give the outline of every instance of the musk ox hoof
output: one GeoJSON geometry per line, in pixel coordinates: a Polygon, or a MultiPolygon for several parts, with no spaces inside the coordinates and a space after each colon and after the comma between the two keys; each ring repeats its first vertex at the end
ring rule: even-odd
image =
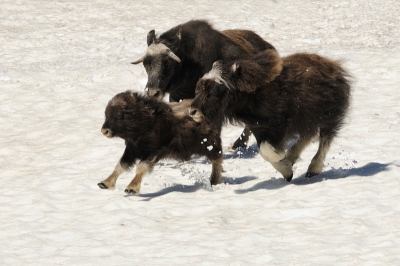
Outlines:
{"type": "Polygon", "coordinates": [[[102,182],[97,184],[99,187],[99,188],[104,189],[108,189],[107,185],[105,183],[102,182]]]}
{"type": "Polygon", "coordinates": [[[290,176],[286,177],[283,178],[288,182],[290,182],[291,181],[293,177],[293,172],[290,176]]]}
{"type": "Polygon", "coordinates": [[[247,149],[247,142],[244,142],[239,139],[237,140],[232,144],[231,143],[228,147],[228,150],[233,151],[239,148],[247,149]]]}
{"type": "Polygon", "coordinates": [[[211,185],[211,186],[215,186],[222,183],[222,181],[220,180],[212,180],[210,181],[211,185]]]}
{"type": "Polygon", "coordinates": [[[135,191],[136,190],[130,189],[125,189],[125,193],[134,195],[138,195],[140,193],[135,191]]]}
{"type": "Polygon", "coordinates": [[[305,176],[306,178],[310,178],[314,176],[319,174],[320,173],[311,172],[307,172],[305,176]]]}

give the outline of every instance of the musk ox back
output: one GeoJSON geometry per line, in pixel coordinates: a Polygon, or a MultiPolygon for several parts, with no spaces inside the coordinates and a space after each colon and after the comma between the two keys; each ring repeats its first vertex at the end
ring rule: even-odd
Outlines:
{"type": "Polygon", "coordinates": [[[347,72],[336,62],[314,54],[294,54],[281,59],[275,51],[265,51],[258,54],[249,60],[240,60],[224,64],[216,61],[211,71],[207,74],[197,83],[196,96],[190,108],[190,114],[197,121],[206,120],[218,127],[226,120],[243,122],[250,128],[256,138],[261,156],[272,164],[283,176],[289,182],[293,175],[292,166],[299,157],[303,150],[315,136],[319,136],[319,147],[307,170],[306,177],[310,177],[319,173],[322,169],[324,159],[332,141],[341,127],[349,106],[350,88],[347,72]],[[297,139],[297,143],[286,152],[285,148],[289,140],[297,139]]]}
{"type": "Polygon", "coordinates": [[[110,138],[119,137],[125,140],[126,147],[124,152],[113,172],[108,178],[98,184],[101,189],[114,189],[118,176],[132,167],[138,161],[135,177],[124,191],[129,194],[139,194],[141,181],[145,174],[151,172],[155,164],[161,159],[172,159],[180,161],[189,161],[192,155],[206,156],[212,163],[212,171],[210,179],[212,185],[221,183],[222,159],[220,132],[207,124],[195,122],[188,114],[181,111],[191,102],[182,102],[183,108],[176,104],[172,108],[166,103],[128,91],[118,94],[109,101],[105,111],[106,118],[101,130],[104,135],[110,138]]]}

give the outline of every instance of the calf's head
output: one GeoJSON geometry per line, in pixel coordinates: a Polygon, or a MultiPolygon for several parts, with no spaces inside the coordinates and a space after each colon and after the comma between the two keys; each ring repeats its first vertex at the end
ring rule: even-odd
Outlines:
{"type": "Polygon", "coordinates": [[[113,97],[109,102],[105,110],[105,121],[101,129],[101,131],[106,137],[110,138],[115,137],[119,137],[127,140],[140,133],[143,132],[142,122],[144,114],[140,111],[143,104],[137,100],[138,95],[129,91],[120,93],[113,97]]]}
{"type": "Polygon", "coordinates": [[[178,47],[181,38],[180,31],[176,34],[174,38],[167,40],[156,38],[155,31],[153,30],[147,34],[147,42],[148,46],[146,54],[141,58],[131,63],[134,64],[144,63],[143,64],[148,75],[148,81],[146,86],[147,90],[147,95],[150,97],[154,97],[161,100],[170,87],[172,80],[180,71],[181,63],[181,59],[172,51],[172,47],[178,47]]]}

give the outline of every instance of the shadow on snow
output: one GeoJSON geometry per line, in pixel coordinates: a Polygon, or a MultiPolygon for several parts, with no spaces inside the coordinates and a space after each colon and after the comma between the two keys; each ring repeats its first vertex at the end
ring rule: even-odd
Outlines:
{"type": "MultiPolygon", "coordinates": [[[[164,188],[157,192],[140,194],[138,196],[142,198],[145,198],[144,201],[149,201],[154,198],[173,192],[190,193],[196,192],[196,191],[201,189],[209,191],[214,191],[208,182],[207,184],[197,181],[192,185],[184,185],[176,184],[172,186],[164,188]]],[[[224,183],[227,184],[231,184],[233,185],[246,183],[247,182],[256,179],[256,177],[254,176],[244,176],[246,177],[234,178],[224,177],[224,183]]],[[[125,197],[129,197],[134,195],[125,195],[125,197]]]]}
{"type": "Polygon", "coordinates": [[[400,167],[400,163],[395,162],[391,163],[384,164],[372,162],[363,166],[355,168],[347,169],[333,169],[326,171],[324,171],[317,175],[310,178],[305,178],[305,174],[302,175],[294,179],[290,182],[285,181],[283,178],[278,178],[280,179],[273,178],[269,180],[263,181],[257,184],[252,187],[247,189],[235,190],[235,193],[242,194],[261,189],[271,190],[275,189],[279,189],[288,185],[297,185],[299,186],[312,184],[320,182],[327,180],[333,180],[338,179],[345,178],[349,176],[356,176],[369,177],[381,172],[389,171],[388,167],[392,165],[400,167]]]}
{"type": "MultiPolygon", "coordinates": [[[[389,166],[393,165],[394,166],[400,167],[400,162],[395,162],[384,164],[373,162],[360,167],[348,169],[333,169],[319,173],[320,174],[309,179],[305,178],[305,174],[302,175],[294,179],[290,182],[285,181],[283,178],[275,178],[257,183],[251,188],[235,190],[235,194],[242,194],[263,189],[268,190],[279,189],[288,185],[295,185],[299,186],[312,184],[328,180],[334,180],[348,177],[349,176],[356,176],[369,177],[381,172],[389,171],[389,166]]],[[[149,201],[154,198],[165,195],[172,192],[191,193],[195,192],[201,189],[209,191],[213,191],[213,189],[209,183],[205,183],[197,180],[193,185],[183,185],[177,184],[164,188],[157,192],[141,194],[137,197],[144,198],[143,201],[149,201]]],[[[257,179],[255,176],[247,176],[243,177],[237,178],[224,177],[224,183],[233,185],[242,184],[257,179]]],[[[127,195],[124,197],[129,197],[133,195],[127,195]]]]}

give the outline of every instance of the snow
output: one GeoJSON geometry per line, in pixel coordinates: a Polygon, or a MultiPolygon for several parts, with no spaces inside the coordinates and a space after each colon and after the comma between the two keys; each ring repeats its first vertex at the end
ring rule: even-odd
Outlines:
{"type": "Polygon", "coordinates": [[[400,265],[400,151],[400,84],[400,39],[399,18],[400,2],[396,0],[310,1],[209,1],[126,1],[83,1],[3,0],[0,4],[0,124],[2,131],[0,138],[0,265],[128,265],[135,264],[150,265],[400,265]],[[242,127],[226,126],[222,133],[224,148],[224,184],[211,187],[208,180],[212,167],[203,157],[184,163],[165,161],[157,164],[152,174],[144,178],[139,196],[126,196],[124,190],[133,176],[133,172],[124,174],[117,182],[115,190],[100,190],[96,185],[112,172],[124,149],[124,142],[119,139],[106,139],[100,132],[106,104],[116,94],[128,89],[143,91],[147,79],[143,66],[129,63],[145,54],[147,32],[155,28],[157,33],[194,18],[208,19],[218,29],[240,28],[253,30],[275,46],[282,56],[297,52],[314,52],[342,62],[354,77],[351,109],[346,124],[329,151],[322,174],[306,180],[304,175],[317,147],[317,142],[308,147],[296,165],[292,182],[288,184],[258,153],[254,138],[250,138],[248,150],[229,152],[226,147],[240,135],[242,127]]]}

